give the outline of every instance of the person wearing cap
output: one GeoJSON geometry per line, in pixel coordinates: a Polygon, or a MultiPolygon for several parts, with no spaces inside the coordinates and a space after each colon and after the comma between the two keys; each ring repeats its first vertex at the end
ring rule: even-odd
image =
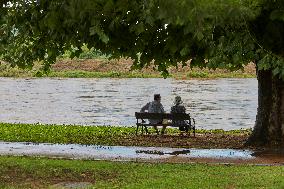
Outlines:
{"type": "MultiPolygon", "coordinates": [[[[171,113],[186,113],[186,109],[180,96],[176,96],[174,101],[174,105],[171,108],[171,113]]],[[[173,120],[172,124],[174,125],[172,126],[179,127],[180,132],[181,131],[186,131],[187,133],[188,129],[188,123],[184,120],[173,120]]]]}
{"type": "MultiPolygon", "coordinates": [[[[140,112],[145,112],[147,109],[148,113],[165,113],[163,105],[161,103],[161,98],[160,94],[155,94],[154,97],[154,101],[150,102],[149,102],[144,106],[141,108],[140,112]]],[[[149,119],[149,123],[152,124],[158,124],[162,123],[163,120],[151,119],[149,119]]],[[[163,126],[163,128],[161,132],[163,134],[166,128],[166,126],[163,126]]],[[[159,133],[158,128],[157,130],[157,126],[153,126],[157,133],[159,133]]]]}

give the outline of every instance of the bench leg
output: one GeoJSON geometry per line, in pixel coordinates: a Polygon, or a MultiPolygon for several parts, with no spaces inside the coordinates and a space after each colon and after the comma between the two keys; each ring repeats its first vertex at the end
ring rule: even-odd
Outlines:
{"type": "Polygon", "coordinates": [[[146,125],[145,127],[144,125],[146,134],[150,134],[149,133],[146,125]]]}
{"type": "MultiPolygon", "coordinates": [[[[140,125],[141,127],[141,132],[142,136],[144,133],[144,129],[145,127],[145,131],[147,135],[149,133],[147,127],[142,125],[140,125]]],[[[139,128],[138,124],[136,130],[136,135],[138,135],[139,128]]]]}
{"type": "Polygon", "coordinates": [[[159,131],[157,126],[153,126],[154,129],[157,134],[158,135],[159,135],[159,131]]]}
{"type": "Polygon", "coordinates": [[[196,131],[195,126],[195,120],[196,119],[192,118],[193,124],[193,128],[194,136],[195,138],[195,132],[196,134],[195,129],[196,131]]]}
{"type": "Polygon", "coordinates": [[[187,135],[191,136],[190,135],[190,123],[184,126],[184,127],[186,134],[187,135]]]}
{"type": "Polygon", "coordinates": [[[136,133],[137,136],[138,132],[139,126],[137,124],[136,133]]]}

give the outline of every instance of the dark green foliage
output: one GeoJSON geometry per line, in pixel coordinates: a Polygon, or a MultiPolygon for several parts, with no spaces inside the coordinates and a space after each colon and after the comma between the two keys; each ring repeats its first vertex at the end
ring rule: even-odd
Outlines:
{"type": "Polygon", "coordinates": [[[1,36],[1,43],[5,48],[0,51],[5,60],[21,67],[31,67],[34,60],[42,60],[45,65],[44,69],[48,70],[50,64],[55,62],[57,56],[76,46],[76,50],[71,52],[70,57],[79,57],[82,52],[81,47],[85,44],[90,48],[98,49],[105,54],[111,54],[113,58],[123,56],[132,58],[136,60],[132,68],[139,68],[143,67],[153,60],[165,78],[168,74],[167,67],[175,66],[179,63],[183,64],[191,59],[191,66],[214,68],[226,68],[232,70],[242,69],[244,65],[252,61],[258,63],[258,69],[271,69],[275,75],[284,76],[283,47],[283,30],[284,26],[283,7],[283,0],[268,1],[264,0],[174,0],[105,0],[86,0],[82,1],[72,0],[45,0],[30,2],[13,0],[14,5],[20,6],[12,6],[7,9],[2,7],[0,11],[6,11],[5,16],[1,15],[1,32],[5,34],[1,36]]]}

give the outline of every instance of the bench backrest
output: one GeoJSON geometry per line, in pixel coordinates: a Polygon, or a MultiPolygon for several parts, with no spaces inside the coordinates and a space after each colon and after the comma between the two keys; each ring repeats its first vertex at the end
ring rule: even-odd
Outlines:
{"type": "Polygon", "coordinates": [[[174,114],[168,113],[147,113],[135,112],[135,115],[136,119],[160,119],[177,120],[190,120],[190,114],[182,113],[172,113],[174,114]]]}

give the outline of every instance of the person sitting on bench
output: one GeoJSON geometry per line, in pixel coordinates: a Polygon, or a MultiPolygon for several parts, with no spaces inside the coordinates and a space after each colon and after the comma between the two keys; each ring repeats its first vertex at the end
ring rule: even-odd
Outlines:
{"type": "MultiPolygon", "coordinates": [[[[148,113],[165,113],[163,105],[161,103],[161,98],[160,94],[155,94],[154,97],[154,101],[150,102],[149,102],[144,106],[141,108],[140,112],[145,112],[147,109],[148,113]]],[[[149,123],[152,124],[162,124],[163,120],[149,119],[149,123]]],[[[163,126],[163,129],[161,130],[161,134],[163,134],[166,128],[166,126],[163,126]]],[[[158,134],[159,132],[157,128],[157,126],[153,126],[157,133],[158,134]]]]}
{"type": "MultiPolygon", "coordinates": [[[[186,109],[182,103],[183,103],[183,102],[180,96],[176,96],[174,102],[174,106],[171,107],[171,113],[186,113],[186,109]]],[[[185,131],[188,132],[189,123],[188,123],[184,120],[173,120],[172,124],[174,125],[172,126],[179,127],[180,132],[181,131],[185,131]]]]}

